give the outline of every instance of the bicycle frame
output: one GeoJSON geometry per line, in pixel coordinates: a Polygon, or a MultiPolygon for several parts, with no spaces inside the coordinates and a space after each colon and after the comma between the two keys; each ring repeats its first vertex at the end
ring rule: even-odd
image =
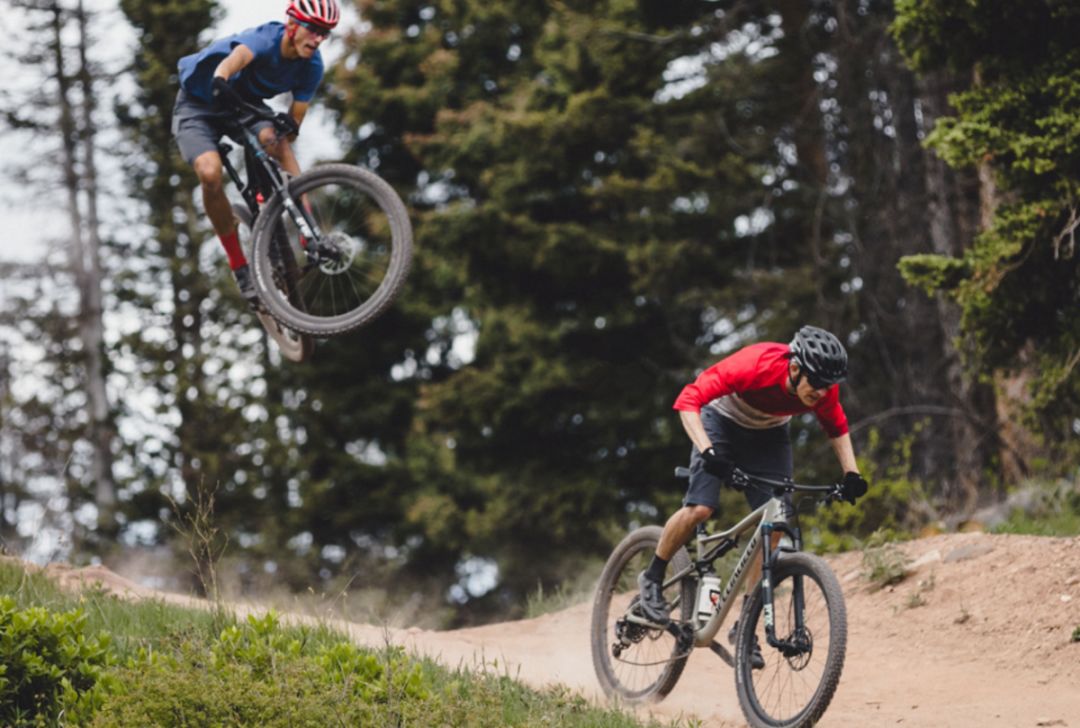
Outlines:
{"type": "MultiPolygon", "coordinates": [[[[693,647],[708,647],[728,663],[733,665],[733,659],[726,649],[716,642],[715,638],[747,580],[752,559],[760,556],[762,565],[760,587],[763,591],[763,614],[767,643],[787,655],[798,654],[805,646],[789,639],[783,640],[776,638],[771,573],[779,553],[800,551],[802,547],[801,532],[790,523],[796,513],[794,507],[777,496],[774,489],[773,497],[727,530],[710,535],[699,526],[694,548],[696,555],[691,564],[668,577],[663,583],[664,590],[696,572],[700,590],[701,576],[714,570],[714,562],[736,547],[740,538],[750,532],[750,537],[721,594],[715,611],[705,624],[698,626],[696,616],[688,623],[670,623],[666,629],[678,639],[686,633],[686,626],[693,625],[693,647]],[[792,545],[773,548],[772,542],[775,531],[789,536],[792,545]]],[[[790,481],[775,481],[746,474],[739,471],[735,477],[744,487],[754,482],[788,492],[835,492],[835,486],[813,486],[797,485],[790,481]]],[[[796,628],[799,632],[803,627],[803,593],[801,577],[793,580],[796,628]]],[[[626,615],[627,620],[647,626],[656,626],[631,612],[626,615]]],[[[676,471],[684,476],[689,473],[681,468],[676,471]]]]}
{"type": "MultiPolygon", "coordinates": [[[[302,235],[312,243],[306,251],[314,264],[318,264],[321,238],[307,211],[297,206],[289,193],[289,176],[283,172],[278,161],[269,155],[253,131],[246,125],[237,121],[230,135],[234,132],[241,137],[237,140],[244,151],[248,181],[246,185],[235,167],[229,160],[227,152],[233,148],[223,141],[218,146],[223,165],[255,217],[258,215],[261,202],[259,196],[263,191],[280,194],[286,211],[302,235]]],[[[248,109],[261,118],[266,118],[265,113],[253,106],[248,109]]]]}

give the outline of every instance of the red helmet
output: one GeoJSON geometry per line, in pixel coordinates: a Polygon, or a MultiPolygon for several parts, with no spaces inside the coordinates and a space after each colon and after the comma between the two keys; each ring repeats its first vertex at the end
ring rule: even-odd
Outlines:
{"type": "Polygon", "coordinates": [[[287,9],[287,15],[301,22],[310,23],[329,29],[333,28],[338,24],[340,17],[340,12],[337,0],[291,0],[287,9]]]}

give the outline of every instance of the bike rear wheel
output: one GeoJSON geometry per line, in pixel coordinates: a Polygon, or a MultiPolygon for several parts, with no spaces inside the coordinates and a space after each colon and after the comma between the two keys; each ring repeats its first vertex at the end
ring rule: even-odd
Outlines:
{"type": "MultiPolygon", "coordinates": [[[[649,565],[662,532],[660,526],[649,526],[633,531],[616,547],[603,569],[594,598],[591,623],[591,647],[594,667],[603,690],[610,697],[616,697],[628,703],[641,703],[659,700],[673,689],[685,666],[692,644],[680,646],[675,636],[666,629],[647,627],[625,620],[638,598],[638,575],[649,565]]],[[[688,576],[664,589],[665,598],[672,607],[672,623],[688,624],[693,614],[696,579],[688,576]]],[[[690,566],[690,558],[685,548],[681,548],[668,565],[673,573],[690,566]]]]}
{"type": "Polygon", "coordinates": [[[808,553],[784,553],[772,571],[775,637],[798,647],[787,656],[767,643],[764,621],[760,618],[763,610],[763,594],[761,589],[754,590],[741,615],[736,640],[735,668],[737,694],[747,722],[755,728],[799,728],[816,724],[828,706],[838,684],[846,652],[846,612],[842,592],[835,575],[821,558],[808,553]],[[766,662],[764,669],[754,670],[749,659],[756,637],[766,662]],[[801,628],[796,624],[796,606],[801,595],[803,618],[801,628]]]}
{"type": "Polygon", "coordinates": [[[288,184],[289,201],[279,191],[269,199],[256,223],[254,233],[254,267],[256,288],[270,315],[292,330],[323,337],[344,333],[374,320],[390,305],[405,283],[412,257],[412,232],[406,208],[391,186],[372,172],[347,164],[322,164],[292,179],[288,184]],[[300,252],[299,273],[295,293],[301,305],[272,286],[270,253],[274,227],[280,220],[291,249],[300,252]],[[310,241],[302,233],[294,215],[303,215],[317,235],[310,241]]]}
{"type": "MultiPolygon", "coordinates": [[[[271,245],[274,252],[271,258],[271,276],[275,289],[295,307],[303,307],[303,300],[298,296],[296,288],[299,272],[294,252],[288,248],[289,244],[283,225],[278,224],[271,231],[271,245]]],[[[314,350],[314,340],[311,336],[289,328],[264,311],[256,309],[255,313],[267,334],[276,344],[283,359],[294,362],[301,362],[309,359],[314,350]]],[[[252,240],[252,216],[250,211],[245,205],[235,204],[231,207],[240,229],[241,240],[252,240]]]]}

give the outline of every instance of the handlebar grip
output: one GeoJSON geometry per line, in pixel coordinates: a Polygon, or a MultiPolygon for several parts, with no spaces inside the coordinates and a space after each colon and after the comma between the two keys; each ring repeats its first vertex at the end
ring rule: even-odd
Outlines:
{"type": "Polygon", "coordinates": [[[737,488],[742,489],[750,485],[750,478],[748,474],[737,467],[734,467],[730,477],[730,482],[732,486],[737,488]]]}
{"type": "Polygon", "coordinates": [[[289,136],[294,135],[298,135],[299,131],[299,126],[293,117],[285,113],[279,113],[274,116],[273,121],[275,127],[284,134],[289,136]]]}
{"type": "Polygon", "coordinates": [[[216,103],[235,107],[241,104],[242,100],[226,79],[216,76],[214,76],[212,83],[211,95],[216,103]]]}

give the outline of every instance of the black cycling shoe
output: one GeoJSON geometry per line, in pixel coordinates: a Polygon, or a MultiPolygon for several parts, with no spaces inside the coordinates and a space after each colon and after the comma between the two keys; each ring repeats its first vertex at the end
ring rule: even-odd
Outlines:
{"type": "Polygon", "coordinates": [[[650,578],[644,570],[638,577],[640,596],[638,606],[644,617],[655,623],[665,626],[670,620],[670,607],[663,596],[661,583],[650,578]]]}
{"type": "Polygon", "coordinates": [[[254,308],[259,307],[259,301],[254,284],[249,264],[245,264],[240,267],[232,271],[234,277],[242,297],[254,308]]]}
{"type": "MultiPolygon", "coordinates": [[[[759,670],[765,668],[765,661],[761,650],[759,640],[755,634],[753,646],[750,657],[750,662],[752,669],[759,670]]],[[[737,620],[730,629],[728,633],[728,640],[730,644],[735,645],[737,631],[739,622],[737,620]]]]}

